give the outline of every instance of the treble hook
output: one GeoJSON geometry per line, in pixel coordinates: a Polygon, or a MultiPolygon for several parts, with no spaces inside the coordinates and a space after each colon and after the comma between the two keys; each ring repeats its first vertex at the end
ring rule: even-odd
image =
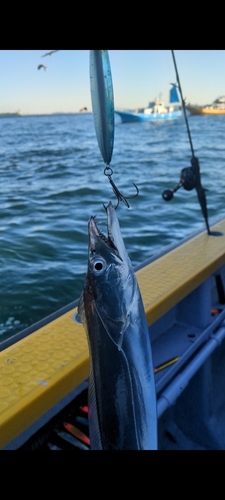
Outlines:
{"type": "Polygon", "coordinates": [[[116,206],[115,208],[116,210],[118,206],[120,201],[124,202],[124,204],[128,207],[126,208],[130,208],[130,206],[127,200],[130,199],[134,198],[139,194],[139,190],[137,186],[133,183],[136,189],[136,194],[132,196],[126,197],[120,192],[112,178],[113,171],[111,167],[108,165],[107,164],[104,170],[104,174],[107,176],[110,183],[112,187],[113,191],[116,196],[118,201],[116,206]]]}

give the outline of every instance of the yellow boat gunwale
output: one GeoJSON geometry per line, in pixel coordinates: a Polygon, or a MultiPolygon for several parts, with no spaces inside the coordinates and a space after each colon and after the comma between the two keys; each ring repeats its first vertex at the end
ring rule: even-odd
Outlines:
{"type": "MultiPolygon", "coordinates": [[[[74,320],[74,316],[78,308],[75,307],[40,328],[21,340],[0,352],[0,449],[5,447],[39,419],[55,405],[88,377],[89,367],[89,357],[87,339],[82,325],[74,320]]],[[[145,309],[148,325],[152,324],[208,278],[212,274],[225,263],[225,218],[214,225],[211,230],[224,233],[220,236],[210,236],[204,231],[176,247],[137,271],[136,274],[140,288],[145,309]]]]}

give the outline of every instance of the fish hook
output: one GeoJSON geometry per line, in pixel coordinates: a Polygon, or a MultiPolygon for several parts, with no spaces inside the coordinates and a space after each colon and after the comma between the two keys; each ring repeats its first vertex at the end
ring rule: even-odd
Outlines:
{"type": "Polygon", "coordinates": [[[112,187],[113,191],[116,196],[118,201],[116,206],[115,209],[116,209],[121,201],[128,207],[126,208],[130,208],[130,206],[127,200],[135,197],[139,194],[139,190],[137,186],[133,183],[136,189],[136,194],[132,196],[126,197],[120,192],[112,178],[113,171],[111,167],[108,165],[107,164],[104,170],[104,174],[107,176],[110,183],[112,187]]]}

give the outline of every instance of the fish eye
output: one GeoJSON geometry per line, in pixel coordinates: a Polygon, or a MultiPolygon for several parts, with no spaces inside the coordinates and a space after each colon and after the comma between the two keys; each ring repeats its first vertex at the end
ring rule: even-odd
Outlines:
{"type": "Polygon", "coordinates": [[[100,258],[97,258],[93,260],[92,264],[93,268],[93,272],[97,275],[98,275],[104,272],[106,268],[106,264],[105,260],[100,258]]]}

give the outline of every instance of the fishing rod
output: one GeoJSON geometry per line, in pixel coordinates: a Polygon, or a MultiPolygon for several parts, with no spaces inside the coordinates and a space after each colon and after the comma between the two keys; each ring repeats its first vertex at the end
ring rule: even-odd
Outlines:
{"type": "Polygon", "coordinates": [[[174,64],[177,82],[181,98],[182,107],[186,124],[187,130],[188,135],[191,149],[192,153],[192,157],[194,157],[194,152],[193,145],[191,137],[191,135],[187,118],[185,103],[185,101],[183,97],[182,90],[181,86],[178,72],[175,57],[173,49],[172,52],[172,56],[174,64]]]}
{"type": "Polygon", "coordinates": [[[177,83],[176,87],[178,87],[181,99],[182,107],[187,129],[188,136],[191,150],[192,154],[191,163],[191,167],[187,167],[182,169],[179,183],[175,186],[173,190],[168,189],[163,191],[162,196],[165,201],[170,201],[173,197],[174,193],[181,187],[189,191],[194,188],[196,189],[198,198],[205,221],[207,229],[208,235],[212,234],[210,231],[208,220],[207,205],[205,193],[206,189],[203,188],[201,182],[199,161],[197,157],[195,156],[194,151],[191,135],[187,118],[185,103],[183,96],[177,67],[174,52],[175,51],[171,50],[176,76],[177,83]]]}

